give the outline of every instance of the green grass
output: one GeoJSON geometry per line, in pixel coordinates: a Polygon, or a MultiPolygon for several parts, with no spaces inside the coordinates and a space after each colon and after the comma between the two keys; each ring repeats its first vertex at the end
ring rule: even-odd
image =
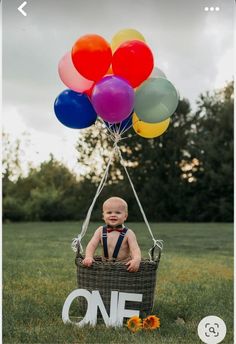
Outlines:
{"type": "MultiPolygon", "coordinates": [[[[153,331],[131,334],[126,327],[119,329],[108,329],[102,322],[94,328],[88,326],[81,328],[71,325],[64,325],[61,319],[61,313],[64,302],[69,293],[77,288],[76,281],[76,268],[74,264],[74,254],[70,247],[71,242],[80,230],[81,223],[40,223],[6,224],[3,228],[3,340],[4,344],[26,343],[63,343],[67,344],[84,343],[148,343],[189,344],[202,343],[197,335],[197,325],[202,318],[208,315],[217,315],[225,321],[227,328],[227,334],[223,343],[233,343],[233,225],[220,223],[214,224],[161,224],[152,223],[152,229],[155,237],[164,240],[164,248],[158,272],[158,279],[153,313],[161,318],[161,329],[153,331]]],[[[145,226],[140,223],[133,223],[129,226],[135,231],[144,256],[148,255],[148,250],[152,244],[149,233],[145,226]]],[[[84,247],[98,224],[91,224],[88,232],[83,243],[84,247]]]]}

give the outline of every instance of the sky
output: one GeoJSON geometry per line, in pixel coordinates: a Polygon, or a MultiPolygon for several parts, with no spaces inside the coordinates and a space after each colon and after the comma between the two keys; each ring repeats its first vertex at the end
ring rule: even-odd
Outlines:
{"type": "Polygon", "coordinates": [[[156,66],[162,70],[179,91],[181,97],[188,98],[193,109],[196,107],[195,102],[200,93],[222,87],[233,78],[233,22],[234,0],[123,0],[70,0],[66,1],[44,0],[39,1],[29,0],[24,8],[28,16],[24,16],[16,9],[24,0],[5,0],[2,5],[3,27],[3,113],[2,126],[4,131],[9,133],[12,138],[21,137],[23,132],[27,132],[30,137],[30,144],[27,144],[24,159],[36,165],[40,162],[48,159],[50,152],[78,173],[77,154],[75,147],[75,142],[82,131],[68,128],[59,123],[54,113],[53,106],[55,99],[66,87],[60,79],[57,70],[59,61],[66,52],[70,50],[77,39],[86,34],[93,33],[101,35],[109,42],[117,31],[126,28],[133,28],[142,33],[153,53],[156,66]]]}

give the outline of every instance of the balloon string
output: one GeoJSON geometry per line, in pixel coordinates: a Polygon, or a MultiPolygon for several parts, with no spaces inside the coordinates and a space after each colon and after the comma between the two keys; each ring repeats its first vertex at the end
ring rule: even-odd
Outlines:
{"type": "Polygon", "coordinates": [[[129,122],[125,123],[124,127],[121,129],[122,122],[116,123],[111,123],[109,122],[105,123],[105,121],[101,118],[97,119],[105,126],[110,135],[110,137],[111,139],[112,137],[114,142],[114,138],[117,137],[118,135],[121,136],[131,128],[135,124],[141,120],[138,119],[134,122],[129,125],[128,126],[129,122]]]}
{"type": "Polygon", "coordinates": [[[94,205],[97,199],[104,187],[107,180],[109,169],[112,161],[113,155],[114,154],[111,154],[103,177],[101,180],[93,200],[90,206],[85,219],[83,223],[81,232],[78,236],[78,237],[73,239],[71,246],[74,252],[75,251],[76,253],[77,249],[77,245],[79,244],[80,248],[80,252],[83,253],[83,248],[81,242],[82,239],[86,233],[90,220],[92,211],[94,207],[94,205]]]}
{"type": "Polygon", "coordinates": [[[130,124],[131,125],[127,125],[129,124],[129,121],[125,124],[123,130],[120,132],[122,133],[128,130],[132,127],[134,123],[133,122],[133,116],[130,124]]]}
{"type": "Polygon", "coordinates": [[[138,119],[131,124],[131,125],[126,128],[124,127],[125,130],[123,130],[119,133],[122,135],[126,132],[132,127],[134,127],[132,126],[141,120],[138,119]]]}
{"type": "Polygon", "coordinates": [[[163,247],[163,244],[160,242],[164,242],[161,240],[156,240],[154,237],[150,226],[145,213],[142,206],[135,189],[131,179],[129,175],[128,171],[125,165],[125,162],[122,156],[122,154],[120,149],[117,144],[116,147],[115,147],[119,155],[121,164],[123,167],[125,171],[129,181],[135,197],[140,209],[142,215],[145,223],[148,229],[154,244],[158,243],[160,249],[164,248],[163,247]]]}

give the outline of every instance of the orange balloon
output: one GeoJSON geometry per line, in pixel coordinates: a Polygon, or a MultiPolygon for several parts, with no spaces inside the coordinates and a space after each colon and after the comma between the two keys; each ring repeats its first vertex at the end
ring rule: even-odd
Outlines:
{"type": "Polygon", "coordinates": [[[110,64],[110,66],[107,72],[105,73],[108,74],[113,74],[112,66],[110,64]]]}
{"type": "Polygon", "coordinates": [[[73,63],[78,72],[84,77],[89,80],[97,81],[103,77],[106,73],[111,63],[112,55],[110,46],[106,40],[102,37],[98,35],[94,34],[89,34],[81,37],[76,41],[72,48],[71,54],[73,63]]]}

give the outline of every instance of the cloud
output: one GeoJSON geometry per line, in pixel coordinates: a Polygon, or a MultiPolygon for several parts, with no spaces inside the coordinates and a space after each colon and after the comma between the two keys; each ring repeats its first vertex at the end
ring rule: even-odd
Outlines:
{"type": "Polygon", "coordinates": [[[17,108],[13,106],[3,108],[3,132],[9,133],[11,138],[19,138],[23,144],[25,140],[25,134],[27,134],[27,138],[29,142],[26,146],[24,143],[24,153],[25,167],[28,162],[32,162],[36,165],[45,160],[48,160],[51,152],[58,160],[62,161],[75,171],[78,170],[78,162],[77,164],[78,153],[75,146],[79,136],[79,132],[61,126],[62,130],[58,130],[55,133],[42,131],[31,127],[29,132],[29,126],[21,120],[22,116],[18,112],[17,108]],[[57,135],[59,131],[62,135],[57,135]]]}
{"type": "MultiPolygon", "coordinates": [[[[45,134],[45,141],[49,140],[50,134],[59,138],[69,136],[71,131],[60,124],[55,117],[53,110],[54,101],[60,92],[66,88],[60,80],[57,71],[58,61],[71,47],[79,36],[89,33],[98,33],[109,41],[118,30],[129,27],[139,30],[145,37],[155,56],[155,65],[162,69],[180,92],[181,96],[188,97],[193,105],[200,93],[208,89],[212,89],[229,77],[231,70],[233,35],[233,3],[213,0],[208,0],[208,5],[220,6],[220,12],[204,12],[205,1],[171,0],[118,0],[71,0],[67,2],[60,0],[52,1],[30,1],[25,8],[28,14],[25,18],[17,10],[17,3],[11,1],[3,3],[3,101],[5,109],[14,108],[17,115],[15,122],[16,127],[24,126],[30,131],[45,134]]],[[[6,126],[11,126],[11,117],[5,116],[6,126]]]]}

